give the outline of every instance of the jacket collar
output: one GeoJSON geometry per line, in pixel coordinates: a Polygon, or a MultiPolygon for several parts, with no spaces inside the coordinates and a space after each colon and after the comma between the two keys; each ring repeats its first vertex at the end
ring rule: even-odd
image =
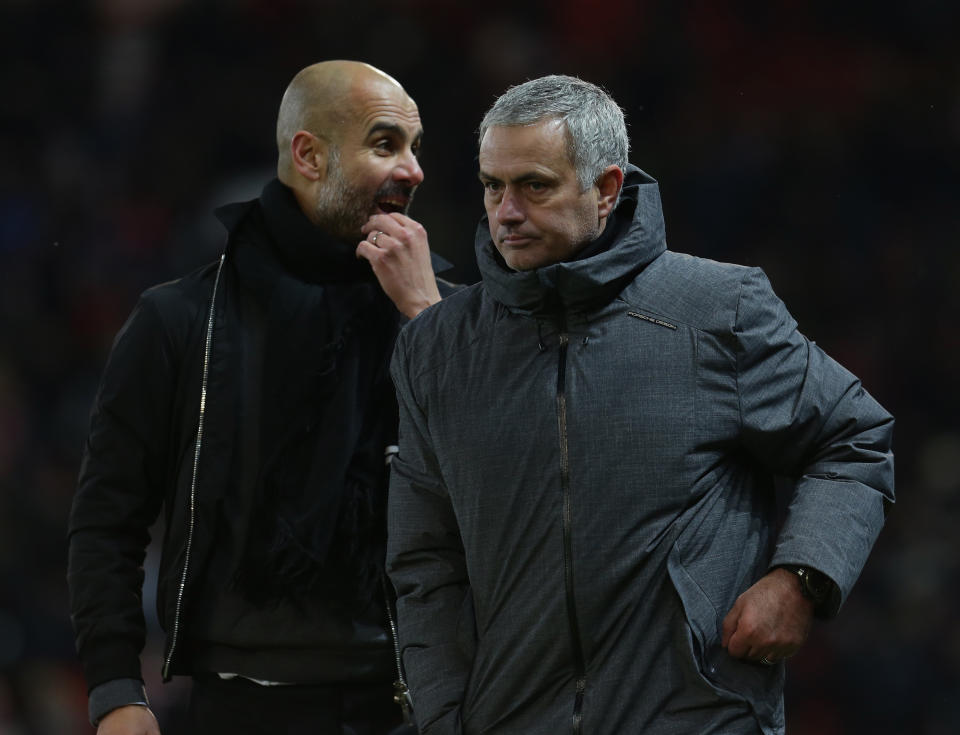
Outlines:
{"type": "Polygon", "coordinates": [[[259,215],[253,202],[220,208],[216,213],[232,236],[238,231],[242,222],[252,215],[257,218],[267,234],[266,242],[271,256],[277,260],[285,271],[299,280],[310,283],[346,282],[372,280],[374,276],[369,263],[355,256],[356,245],[333,238],[314,224],[305,216],[290,189],[275,178],[264,186],[259,199],[259,215]]]}
{"type": "Polygon", "coordinates": [[[532,314],[552,313],[561,308],[570,311],[583,311],[612,300],[639,271],[666,250],[664,222],[658,184],[654,179],[637,167],[628,164],[623,188],[612,225],[618,230],[609,247],[587,257],[553,264],[529,271],[517,272],[507,267],[493,244],[489,234],[487,218],[483,217],[478,225],[475,244],[477,259],[485,288],[495,300],[516,311],[532,314]]]}

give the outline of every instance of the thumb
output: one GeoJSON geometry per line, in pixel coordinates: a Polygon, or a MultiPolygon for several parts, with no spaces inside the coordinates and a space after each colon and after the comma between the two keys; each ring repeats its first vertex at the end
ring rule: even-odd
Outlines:
{"type": "Polygon", "coordinates": [[[721,643],[724,648],[727,648],[732,637],[737,629],[742,608],[739,598],[725,617],[722,623],[722,634],[721,643]]]}

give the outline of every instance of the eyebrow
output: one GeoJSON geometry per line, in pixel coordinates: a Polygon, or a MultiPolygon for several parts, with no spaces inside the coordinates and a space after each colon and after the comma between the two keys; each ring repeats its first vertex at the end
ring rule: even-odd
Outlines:
{"type": "MultiPolygon", "coordinates": [[[[403,139],[407,139],[407,133],[405,129],[397,123],[382,121],[373,124],[367,134],[368,138],[379,132],[389,132],[403,139]]],[[[423,128],[418,128],[411,141],[415,143],[421,140],[423,136],[423,128]]]]}
{"type": "MultiPolygon", "coordinates": [[[[532,172],[525,172],[511,179],[509,183],[522,184],[532,180],[545,181],[550,181],[553,177],[542,173],[532,172]]],[[[478,171],[478,178],[482,181],[490,181],[503,183],[501,179],[485,172],[482,169],[478,171]]]]}

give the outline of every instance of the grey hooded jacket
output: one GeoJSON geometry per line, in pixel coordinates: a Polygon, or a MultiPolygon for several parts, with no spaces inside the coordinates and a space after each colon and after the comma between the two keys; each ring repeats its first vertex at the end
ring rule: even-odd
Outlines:
{"type": "Polygon", "coordinates": [[[481,222],[476,249],[483,281],[444,300],[408,324],[397,343],[392,368],[400,405],[400,453],[393,463],[387,569],[396,588],[403,659],[422,733],[588,733],[783,733],[783,669],[732,658],[720,644],[721,622],[739,594],[779,563],[807,564],[829,575],[839,591],[826,615],[834,614],[857,578],[884,520],[885,501],[893,501],[892,419],[852,375],[803,336],[759,269],[718,263],[666,250],[658,186],[647,174],[630,166],[618,211],[615,243],[599,255],[518,273],[505,267],[481,222]]]}

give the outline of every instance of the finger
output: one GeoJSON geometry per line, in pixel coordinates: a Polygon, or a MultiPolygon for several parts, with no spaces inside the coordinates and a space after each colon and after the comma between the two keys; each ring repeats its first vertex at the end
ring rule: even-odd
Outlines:
{"type": "Polygon", "coordinates": [[[759,659],[761,651],[747,615],[748,611],[742,599],[738,599],[734,606],[725,618],[723,623],[722,642],[731,656],[741,659],[759,659]]]}
{"type": "Polygon", "coordinates": [[[366,236],[373,232],[384,229],[378,219],[382,215],[373,215],[361,226],[361,233],[366,236]]]}
{"type": "Polygon", "coordinates": [[[747,659],[759,657],[759,653],[753,649],[747,637],[740,631],[735,631],[730,637],[726,647],[729,654],[735,658],[745,658],[747,659]]]}
{"type": "Polygon", "coordinates": [[[403,223],[392,216],[387,214],[376,214],[369,217],[367,221],[361,228],[363,235],[373,231],[379,230],[394,234],[398,233],[403,228],[403,223]]]}
{"type": "Polygon", "coordinates": [[[728,647],[731,638],[734,634],[736,630],[740,612],[739,603],[736,603],[732,609],[727,614],[722,623],[722,632],[721,643],[724,648],[728,647]]]}
{"type": "Polygon", "coordinates": [[[394,213],[372,215],[362,227],[361,232],[365,234],[378,229],[386,232],[396,239],[403,242],[410,241],[417,238],[426,239],[426,231],[418,221],[400,213],[394,213]]]}
{"type": "Polygon", "coordinates": [[[392,212],[385,215],[397,223],[402,227],[407,227],[417,222],[405,214],[397,212],[392,212]]]}
{"type": "Polygon", "coordinates": [[[361,233],[365,239],[371,240],[374,235],[379,232],[382,232],[384,228],[371,217],[361,228],[361,233]]]}
{"type": "Polygon", "coordinates": [[[372,263],[379,258],[381,252],[378,247],[367,240],[362,240],[358,245],[355,252],[356,257],[366,259],[372,263]]]}

